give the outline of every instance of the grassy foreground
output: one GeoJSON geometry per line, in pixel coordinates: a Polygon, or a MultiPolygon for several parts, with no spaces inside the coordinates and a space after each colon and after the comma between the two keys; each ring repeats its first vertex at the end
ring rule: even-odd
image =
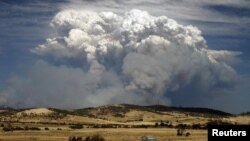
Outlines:
{"type": "Polygon", "coordinates": [[[139,141],[141,140],[141,136],[146,135],[153,135],[156,139],[158,141],[206,141],[207,139],[207,134],[206,130],[187,130],[189,131],[191,135],[187,137],[183,136],[176,136],[176,129],[162,128],[134,129],[136,128],[119,128],[115,129],[111,128],[113,129],[90,129],[68,130],[54,130],[44,131],[46,130],[40,131],[24,131],[4,132],[0,132],[0,141],[34,141],[32,140],[39,141],[68,141],[69,136],[80,136],[84,138],[84,137],[95,134],[99,134],[104,137],[107,141],[139,141]]]}

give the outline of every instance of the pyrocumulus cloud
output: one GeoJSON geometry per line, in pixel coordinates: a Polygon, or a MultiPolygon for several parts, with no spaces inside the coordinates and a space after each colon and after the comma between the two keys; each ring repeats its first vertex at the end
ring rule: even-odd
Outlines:
{"type": "Polygon", "coordinates": [[[26,76],[22,77],[18,76],[12,77],[9,81],[9,87],[1,93],[5,102],[17,106],[48,106],[64,108],[81,107],[91,106],[114,103],[153,104],[159,103],[164,104],[170,104],[172,100],[168,97],[168,93],[178,91],[191,84],[197,84],[196,87],[205,91],[216,89],[231,87],[234,85],[237,79],[237,75],[231,65],[237,61],[237,56],[241,53],[222,50],[212,50],[208,48],[200,30],[193,26],[185,26],[178,24],[175,20],[170,19],[165,16],[158,17],[152,16],[147,12],[138,10],[132,10],[120,15],[110,12],[102,12],[98,13],[89,11],[73,10],[65,10],[56,14],[51,22],[51,26],[55,28],[57,32],[55,37],[46,39],[46,42],[32,49],[32,52],[44,57],[44,60],[37,61],[26,76]]]}

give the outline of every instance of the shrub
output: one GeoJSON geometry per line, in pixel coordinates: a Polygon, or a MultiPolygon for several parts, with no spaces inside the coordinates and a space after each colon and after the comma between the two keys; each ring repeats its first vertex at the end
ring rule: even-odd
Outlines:
{"type": "Polygon", "coordinates": [[[74,137],[69,137],[69,140],[67,141],[76,141],[76,137],[72,136],[74,137]]]}
{"type": "Polygon", "coordinates": [[[29,130],[42,130],[40,128],[36,127],[30,127],[29,130]]]}
{"type": "Polygon", "coordinates": [[[180,128],[178,129],[177,130],[177,136],[182,136],[184,134],[185,130],[186,129],[180,128]]]}
{"type": "Polygon", "coordinates": [[[44,130],[49,130],[49,128],[47,127],[45,127],[44,130]]]}
{"type": "Polygon", "coordinates": [[[187,137],[191,135],[188,131],[186,134],[186,138],[187,137]]]}
{"type": "Polygon", "coordinates": [[[82,141],[82,137],[78,137],[77,136],[76,141],[82,141]]]}
{"type": "Polygon", "coordinates": [[[85,141],[105,141],[104,137],[101,136],[97,134],[97,135],[90,136],[86,137],[85,141]]]}
{"type": "Polygon", "coordinates": [[[158,127],[159,125],[157,121],[155,124],[155,127],[158,127]]]}
{"type": "Polygon", "coordinates": [[[14,130],[24,130],[24,128],[22,127],[17,126],[12,129],[14,130]]]}
{"type": "Polygon", "coordinates": [[[7,124],[7,125],[3,127],[3,131],[8,132],[9,131],[13,131],[13,126],[11,124],[7,124]]]}
{"type": "Polygon", "coordinates": [[[234,125],[231,123],[226,121],[218,120],[212,120],[208,122],[207,125],[234,125]]]}
{"type": "Polygon", "coordinates": [[[175,126],[179,129],[187,129],[189,126],[185,124],[179,124],[175,126]]]}
{"type": "Polygon", "coordinates": [[[69,140],[67,141],[83,141],[82,138],[83,137],[78,137],[72,136],[74,137],[69,137],[69,140]]]}
{"type": "Polygon", "coordinates": [[[7,127],[3,127],[3,131],[8,132],[9,131],[13,131],[12,128],[7,127]]]}
{"type": "Polygon", "coordinates": [[[161,127],[165,126],[165,124],[162,120],[160,124],[161,127]]]}
{"type": "Polygon", "coordinates": [[[199,124],[194,124],[192,125],[192,129],[202,129],[202,125],[198,123],[199,124]]]}
{"type": "Polygon", "coordinates": [[[29,127],[27,126],[24,127],[25,130],[29,130],[29,127]]]}
{"type": "Polygon", "coordinates": [[[91,137],[89,136],[85,138],[85,141],[91,141],[91,137]]]}
{"type": "Polygon", "coordinates": [[[83,127],[83,125],[81,124],[76,124],[69,126],[69,128],[74,129],[82,129],[83,127]]]}

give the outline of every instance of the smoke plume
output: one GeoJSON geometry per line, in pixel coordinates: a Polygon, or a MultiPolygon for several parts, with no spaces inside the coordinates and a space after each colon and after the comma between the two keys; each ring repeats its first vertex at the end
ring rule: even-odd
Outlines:
{"type": "Polygon", "coordinates": [[[202,92],[209,92],[214,90],[230,88],[234,86],[237,80],[237,75],[231,65],[237,61],[237,56],[241,53],[222,50],[221,51],[209,49],[204,38],[200,30],[193,26],[184,26],[165,16],[155,17],[144,11],[136,10],[132,10],[120,15],[110,12],[102,12],[98,13],[90,11],[72,10],[65,10],[56,14],[51,22],[51,26],[56,29],[57,33],[53,38],[48,38],[44,44],[39,45],[30,51],[43,57],[43,59],[37,61],[27,74],[27,76],[14,76],[8,81],[9,87],[2,92],[3,100],[10,105],[25,107],[30,106],[48,106],[53,107],[68,108],[92,106],[115,103],[152,104],[171,104],[171,99],[169,95],[183,90],[191,85],[193,89],[198,89],[202,92]]]}

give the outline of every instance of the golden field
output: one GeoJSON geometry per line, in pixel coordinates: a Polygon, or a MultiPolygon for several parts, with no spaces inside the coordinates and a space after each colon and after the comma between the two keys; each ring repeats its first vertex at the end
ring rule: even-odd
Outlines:
{"type": "Polygon", "coordinates": [[[207,133],[206,126],[208,123],[225,124],[250,124],[250,115],[233,115],[219,111],[199,108],[190,108],[148,107],[129,105],[110,105],[98,107],[74,110],[62,110],[47,108],[24,109],[22,110],[6,109],[0,110],[0,141],[68,141],[70,136],[82,137],[83,141],[87,136],[98,134],[104,137],[106,141],[140,141],[142,136],[147,135],[154,136],[157,141],[207,141],[207,133]],[[184,129],[183,135],[177,137],[177,129],[181,128],[184,129]]]}
{"type": "Polygon", "coordinates": [[[4,132],[0,132],[0,140],[3,141],[34,141],[32,140],[41,141],[68,141],[69,136],[79,136],[84,137],[95,134],[99,134],[103,136],[107,141],[140,141],[142,135],[153,135],[156,139],[158,141],[206,141],[207,139],[207,135],[206,130],[188,130],[191,134],[189,137],[181,136],[182,137],[176,136],[176,129],[172,129],[166,128],[162,129],[158,128],[157,129],[153,128],[145,129],[125,128],[121,128],[115,129],[111,128],[113,129],[91,129],[69,130],[63,130],[57,131],[59,130],[39,131],[24,131],[4,132]]]}

